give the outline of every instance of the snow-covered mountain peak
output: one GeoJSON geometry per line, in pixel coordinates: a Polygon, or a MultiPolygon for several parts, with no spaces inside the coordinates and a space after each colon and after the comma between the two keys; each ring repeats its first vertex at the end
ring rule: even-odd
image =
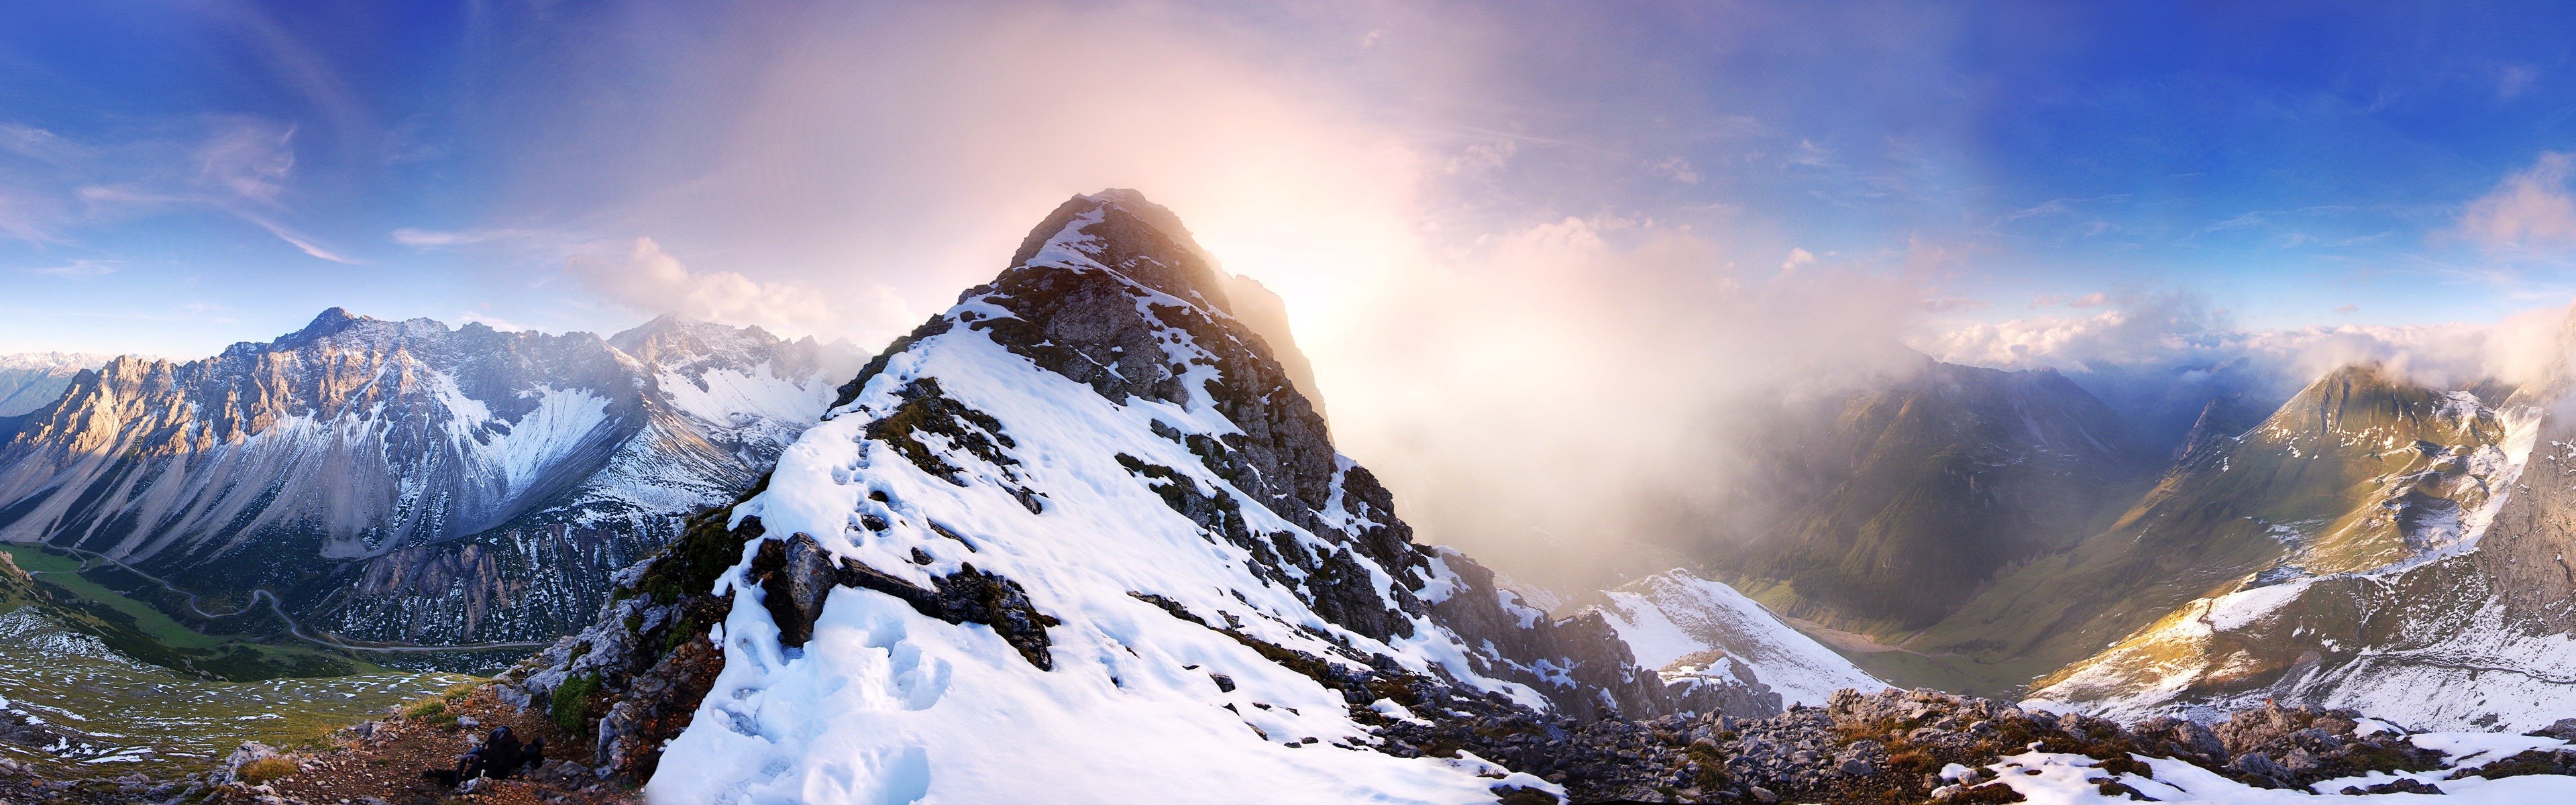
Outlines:
{"type": "MultiPolygon", "coordinates": [[[[1229,314],[1221,273],[1168,212],[1128,190],[1072,198],[1035,229],[1007,269],[870,361],[825,418],[782,452],[764,490],[660,561],[681,566],[741,539],[734,566],[610,609],[581,645],[692,645],[686,637],[642,637],[721,606],[721,668],[665,753],[657,699],[622,699],[599,728],[612,765],[658,755],[651,794],[670,801],[899,801],[930,795],[957,801],[1111,800],[1468,802],[1550,784],[1464,759],[1427,757],[1395,736],[1442,722],[1693,712],[1777,713],[1779,698],[1760,685],[1711,678],[1668,687],[1595,618],[1556,623],[1494,586],[1492,574],[1461,555],[1414,544],[1388,493],[1364,467],[1334,451],[1322,422],[1261,335],[1229,314]],[[675,591],[711,586],[723,599],[693,601],[675,591]],[[1123,772],[1156,768],[1150,782],[1123,772]]],[[[580,674],[675,667],[689,652],[635,665],[626,649],[575,652],[568,643],[524,683],[533,696],[580,674]]]]}

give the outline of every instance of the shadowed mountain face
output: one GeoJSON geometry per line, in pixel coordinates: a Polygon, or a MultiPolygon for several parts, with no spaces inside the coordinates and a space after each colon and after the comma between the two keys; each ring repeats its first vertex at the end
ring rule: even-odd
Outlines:
{"type": "Polygon", "coordinates": [[[831,377],[844,373],[858,356],[810,341],[782,342],[764,332],[665,318],[612,338],[497,331],[476,323],[453,330],[426,318],[392,323],[332,310],[274,343],[239,343],[212,358],[184,363],[123,358],[75,376],[59,399],[27,416],[0,451],[0,540],[49,543],[156,570],[236,609],[255,588],[268,588],[315,625],[368,638],[449,641],[549,636],[596,607],[604,573],[667,538],[673,515],[722,499],[743,485],[823,406],[831,377]]]}
{"type": "Polygon", "coordinates": [[[1684,550],[1755,597],[1791,614],[1866,632],[1901,633],[1933,624],[1957,608],[2007,565],[2072,544],[2089,532],[2089,521],[2130,491],[2130,482],[2153,466],[2116,414],[2056,372],[2009,372],[1926,362],[1917,372],[1876,388],[1782,407],[1746,451],[1748,463],[1706,542],[1684,550]]]}

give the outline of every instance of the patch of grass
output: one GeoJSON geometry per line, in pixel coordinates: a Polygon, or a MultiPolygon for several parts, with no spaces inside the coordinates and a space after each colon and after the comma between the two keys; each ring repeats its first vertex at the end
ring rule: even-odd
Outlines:
{"type": "Polygon", "coordinates": [[[238,771],[239,778],[252,785],[259,785],[294,775],[302,769],[295,762],[285,757],[268,757],[245,764],[238,771]]]}
{"type": "Polygon", "coordinates": [[[415,701],[405,705],[402,711],[402,717],[417,720],[434,719],[446,714],[447,700],[434,697],[415,701]]]}
{"type": "Polygon", "coordinates": [[[1954,803],[2010,803],[2027,801],[2024,797],[2010,786],[1997,782],[1964,789],[1959,794],[1948,802],[1954,803]]]}
{"type": "MultiPolygon", "coordinates": [[[[2350,753],[2334,760],[2329,770],[2354,775],[2375,771],[2423,772],[2441,768],[2440,764],[2396,748],[2363,742],[2357,743],[2350,753]]],[[[2487,766],[2480,771],[2468,774],[2484,776],[2505,776],[2482,774],[2483,769],[2500,769],[2501,765],[2523,759],[2522,754],[2487,766]]]]}
{"type": "Polygon", "coordinates": [[[771,477],[765,472],[754,486],[737,497],[733,504],[705,509],[689,518],[680,537],[662,549],[662,555],[637,582],[635,590],[651,596],[655,603],[665,605],[677,603],[685,597],[705,595],[719,575],[740,560],[743,543],[759,535],[755,520],[747,518],[741,531],[729,531],[726,527],[731,509],[767,489],[771,477]]]}
{"type": "Polygon", "coordinates": [[[31,546],[11,545],[0,548],[10,553],[19,566],[31,572],[44,582],[56,586],[82,600],[95,602],[131,618],[131,627],[170,647],[209,649],[228,641],[189,629],[151,605],[108,588],[81,574],[82,563],[77,559],[46,551],[31,546]]]}
{"type": "Polygon", "coordinates": [[[1704,791],[1715,791],[1729,782],[1725,771],[1727,758],[1715,746],[1705,743],[1693,743],[1685,750],[1687,755],[1698,767],[1694,784],[1704,791]]]}

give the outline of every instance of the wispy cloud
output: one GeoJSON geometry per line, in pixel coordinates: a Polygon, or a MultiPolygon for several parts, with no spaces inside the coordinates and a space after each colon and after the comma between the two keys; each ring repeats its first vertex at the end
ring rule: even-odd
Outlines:
{"type": "Polygon", "coordinates": [[[2529,167],[2509,175],[2488,194],[2471,202],[2458,220],[2458,232],[2477,244],[2496,249],[2527,248],[2562,248],[2576,245],[2576,196],[2570,195],[2568,181],[2576,169],[2576,156],[2562,152],[2545,152],[2529,167]]]}
{"type": "Polygon", "coordinates": [[[277,223],[263,215],[235,210],[234,215],[262,227],[276,237],[296,247],[307,255],[324,260],[347,265],[361,265],[366,261],[349,257],[315,243],[311,238],[277,223]]]}
{"type": "Polygon", "coordinates": [[[46,130],[20,124],[0,124],[0,151],[25,159],[0,178],[0,236],[37,243],[68,243],[69,233],[151,212],[191,208],[228,216],[257,227],[311,257],[346,264],[363,262],[290,224],[297,126],[253,116],[227,115],[198,119],[192,136],[163,136],[100,144],[75,142],[46,130]]]}
{"type": "Polygon", "coordinates": [[[1661,161],[1648,163],[1649,169],[1657,174],[1662,175],[1684,184],[1698,184],[1701,177],[1686,158],[1679,156],[1673,156],[1661,161]]]}
{"type": "Polygon", "coordinates": [[[2509,101],[2518,97],[2528,90],[2539,77],[2540,71],[2536,66],[2525,64],[2504,65],[2498,69],[2496,81],[2496,93],[2499,100],[2509,101]]]}
{"type": "Polygon", "coordinates": [[[2043,294],[2035,297],[2030,304],[2033,309],[2061,305],[2072,308],[2087,308],[2100,307],[2110,303],[2110,299],[2106,293],[2095,292],[2069,298],[2064,296],[2052,294],[2043,294]]]}
{"type": "Polygon", "coordinates": [[[547,229],[513,228],[454,230],[432,230],[406,227],[393,230],[390,234],[391,240],[398,244],[424,250],[487,245],[510,245],[514,246],[543,245],[567,246],[581,239],[568,232],[547,229]]]}
{"type": "Polygon", "coordinates": [[[117,272],[121,268],[115,261],[107,260],[77,259],[65,264],[53,266],[24,268],[19,270],[23,273],[48,276],[67,277],[88,277],[101,276],[117,272]]]}
{"type": "MultiPolygon", "coordinates": [[[[579,254],[567,260],[565,270],[587,290],[621,306],[643,313],[677,312],[699,319],[738,324],[756,324],[791,332],[811,332],[829,326],[851,306],[851,299],[829,297],[792,284],[758,281],[732,271],[693,272],[651,238],[637,238],[624,254],[579,254]]],[[[894,300],[879,299],[880,306],[890,305],[894,300]]]]}

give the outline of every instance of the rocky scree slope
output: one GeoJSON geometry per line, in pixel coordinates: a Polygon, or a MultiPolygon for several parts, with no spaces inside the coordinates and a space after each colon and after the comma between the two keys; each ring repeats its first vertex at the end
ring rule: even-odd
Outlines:
{"type": "Polygon", "coordinates": [[[1614,715],[1778,712],[1781,700],[1756,680],[1699,679],[1671,685],[1639,666],[1598,615],[1555,621],[1493,584],[1492,574],[1458,553],[1417,545],[1372,474],[1332,449],[1322,420],[1275,356],[1295,350],[1236,319],[1217,268],[1170,213],[1128,190],[1071,199],[1032,232],[1006,271],[872,360],[741,504],[700,516],[678,542],[616,578],[622,590],[594,626],[504,675],[505,696],[589,729],[602,773],[648,779],[652,796],[677,802],[752,801],[779,794],[826,802],[897,801],[932,793],[966,802],[1133,796],[1215,802],[1309,797],[1455,803],[1560,794],[1559,786],[1453,753],[1487,726],[1509,720],[1563,732],[1614,715]]]}
{"type": "Polygon", "coordinates": [[[190,583],[209,611],[244,610],[264,588],[306,625],[356,638],[435,643],[549,639],[583,625],[607,596],[605,576],[670,538],[684,513],[729,498],[828,402],[832,381],[859,362],[851,349],[667,317],[605,340],[586,333],[501,332],[476,323],[452,330],[431,320],[379,321],[333,309],[275,343],[238,343],[214,358],[185,363],[124,357],[74,376],[61,397],[28,415],[0,450],[0,539],[77,549],[190,583]]]}

